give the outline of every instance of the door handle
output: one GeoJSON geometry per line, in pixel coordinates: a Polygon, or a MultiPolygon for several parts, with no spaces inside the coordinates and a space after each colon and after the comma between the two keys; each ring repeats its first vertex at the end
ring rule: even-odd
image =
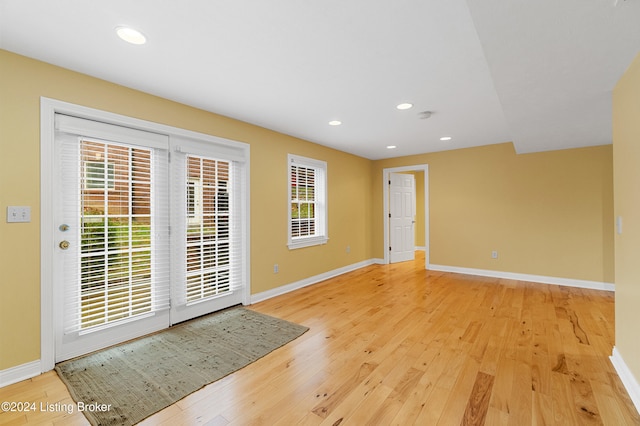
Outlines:
{"type": "Polygon", "coordinates": [[[63,250],[67,250],[69,248],[70,244],[67,240],[64,240],[59,243],[59,247],[63,250]]]}

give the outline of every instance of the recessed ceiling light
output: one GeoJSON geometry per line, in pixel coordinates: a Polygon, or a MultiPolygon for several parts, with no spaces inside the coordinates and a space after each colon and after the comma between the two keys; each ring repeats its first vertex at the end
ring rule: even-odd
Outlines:
{"type": "Polygon", "coordinates": [[[332,126],[338,126],[342,124],[342,122],[338,120],[332,120],[331,122],[330,120],[328,124],[332,126]]]}
{"type": "Polygon", "coordinates": [[[146,37],[139,31],[132,28],[123,26],[118,26],[116,30],[117,35],[123,40],[132,44],[141,45],[146,43],[146,37]]]}
{"type": "Polygon", "coordinates": [[[390,149],[394,149],[398,147],[394,145],[393,145],[389,145],[385,148],[390,149]]]}
{"type": "Polygon", "coordinates": [[[452,137],[448,136],[443,136],[445,137],[441,137],[440,140],[443,141],[448,141],[452,139],[452,137]]]}
{"type": "Polygon", "coordinates": [[[396,106],[397,109],[401,110],[405,110],[409,109],[413,107],[413,104],[409,103],[401,103],[396,106]]]}

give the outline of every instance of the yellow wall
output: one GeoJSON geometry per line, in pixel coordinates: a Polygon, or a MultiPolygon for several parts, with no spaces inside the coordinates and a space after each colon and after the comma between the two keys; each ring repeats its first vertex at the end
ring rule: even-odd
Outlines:
{"type": "Polygon", "coordinates": [[[415,245],[421,247],[426,247],[425,238],[425,196],[424,171],[414,172],[416,183],[416,202],[415,245]]]}
{"type": "Polygon", "coordinates": [[[610,146],[515,156],[511,143],[380,161],[371,161],[133,90],[0,50],[0,232],[0,371],[40,358],[40,237],[39,112],[41,96],[248,143],[251,147],[251,293],[255,294],[351,264],[383,256],[382,168],[429,163],[430,223],[430,262],[437,264],[598,281],[613,282],[612,150],[610,146]],[[287,153],[325,160],[328,164],[329,244],[291,251],[287,250],[287,153]],[[4,216],[8,205],[31,205],[33,222],[26,224],[7,224],[4,216]],[[490,250],[499,250],[499,260],[490,259],[490,250]],[[277,263],[281,272],[273,274],[273,264],[277,263]]]}
{"type": "Polygon", "coordinates": [[[635,377],[636,381],[640,383],[640,339],[638,335],[640,296],[640,264],[639,260],[640,250],[640,55],[638,55],[625,74],[618,83],[613,94],[613,132],[615,215],[622,217],[622,234],[615,236],[616,318],[616,348],[635,377]]]}
{"type": "Polygon", "coordinates": [[[251,293],[257,293],[371,258],[369,241],[371,213],[368,208],[372,191],[370,181],[370,161],[248,124],[193,108],[0,50],[0,213],[0,370],[40,359],[40,222],[39,128],[41,96],[248,143],[251,147],[251,293]],[[287,153],[325,160],[328,164],[329,243],[323,246],[288,251],[287,246],[287,153]],[[26,205],[32,207],[32,222],[24,224],[6,224],[7,205],[26,205]],[[278,263],[280,272],[273,274],[273,263],[278,263]]]}
{"type": "MultiPolygon", "coordinates": [[[[614,282],[613,245],[612,147],[608,146],[516,155],[511,143],[501,144],[376,161],[371,182],[381,182],[383,168],[429,164],[430,263],[442,265],[605,282],[614,282]],[[498,250],[498,259],[491,259],[492,250],[498,250]]],[[[383,214],[375,214],[373,218],[373,253],[375,257],[383,257],[383,214]]],[[[373,212],[382,212],[383,195],[379,183],[373,195],[373,212]]]]}

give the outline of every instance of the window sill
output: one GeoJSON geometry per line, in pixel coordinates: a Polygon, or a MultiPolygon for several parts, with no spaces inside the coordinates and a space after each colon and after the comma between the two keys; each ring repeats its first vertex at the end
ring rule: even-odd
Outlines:
{"type": "Polygon", "coordinates": [[[329,238],[322,236],[324,237],[314,237],[291,241],[288,243],[288,247],[290,250],[307,247],[326,244],[329,238]]]}

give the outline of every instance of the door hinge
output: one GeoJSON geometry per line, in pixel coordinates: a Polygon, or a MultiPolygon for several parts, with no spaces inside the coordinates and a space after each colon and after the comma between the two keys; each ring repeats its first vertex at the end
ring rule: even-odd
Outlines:
{"type": "Polygon", "coordinates": [[[392,247],[390,245],[389,247],[389,251],[392,251],[392,247]]]}
{"type": "Polygon", "coordinates": [[[391,180],[389,180],[388,183],[388,185],[391,185],[391,180]]]}
{"type": "Polygon", "coordinates": [[[389,218],[391,218],[392,217],[390,212],[389,214],[389,218]]]}

